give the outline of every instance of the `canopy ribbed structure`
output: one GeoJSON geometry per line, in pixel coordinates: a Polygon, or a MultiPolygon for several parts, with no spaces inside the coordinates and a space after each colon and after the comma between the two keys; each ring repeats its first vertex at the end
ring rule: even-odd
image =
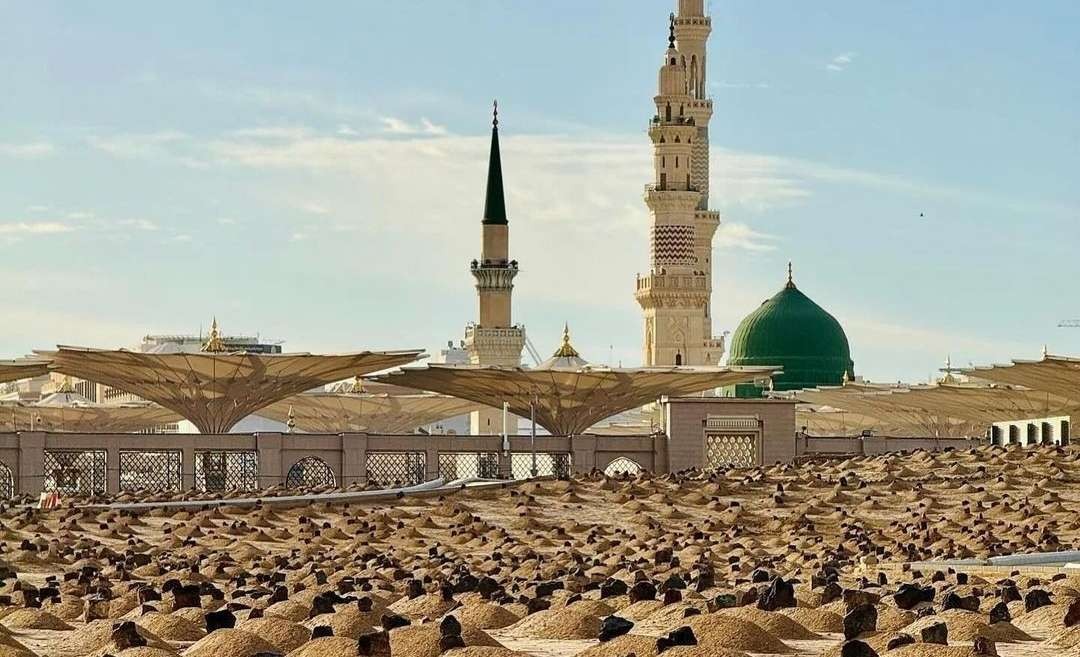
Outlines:
{"type": "Polygon", "coordinates": [[[114,387],[174,411],[193,423],[201,433],[225,433],[241,419],[274,402],[336,381],[396,367],[414,361],[422,354],[421,350],[370,352],[336,355],[238,353],[215,353],[211,352],[160,354],[61,346],[55,351],[39,353],[52,361],[51,368],[62,373],[114,387]]]}
{"type": "Polygon", "coordinates": [[[998,364],[986,367],[978,367],[962,370],[967,376],[1000,384],[1020,386],[1045,393],[1055,397],[1073,400],[1080,400],[1080,359],[1060,356],[1045,355],[1042,360],[1015,360],[1008,364],[998,364]]]}
{"type": "Polygon", "coordinates": [[[423,368],[408,368],[375,378],[394,384],[449,395],[499,408],[505,401],[514,415],[530,417],[530,407],[534,408],[537,423],[554,435],[579,435],[600,421],[622,412],[655,401],[663,396],[680,396],[768,377],[779,370],[775,368],[697,368],[685,367],[620,369],[587,367],[576,369],[531,369],[491,366],[433,364],[423,368]]]}
{"type": "Polygon", "coordinates": [[[1080,409],[1079,400],[1023,387],[968,382],[883,388],[872,386],[852,385],[804,390],[796,393],[797,400],[819,406],[824,406],[878,419],[886,427],[905,427],[907,431],[918,431],[927,436],[945,437],[974,436],[982,435],[990,424],[1000,421],[1069,415],[1080,409]]]}
{"type": "Polygon", "coordinates": [[[10,432],[23,431],[38,431],[84,433],[128,433],[145,431],[164,425],[177,422],[183,418],[178,414],[155,404],[143,403],[116,405],[87,404],[83,405],[49,405],[14,403],[2,403],[0,407],[0,431],[10,432]]]}
{"type": "Polygon", "coordinates": [[[28,359],[0,360],[0,383],[32,378],[48,373],[48,361],[43,359],[28,359]]]}
{"type": "Polygon", "coordinates": [[[478,403],[444,395],[422,393],[401,395],[333,393],[314,392],[297,395],[275,403],[257,412],[261,416],[283,423],[290,417],[290,409],[297,429],[307,433],[326,433],[359,432],[390,434],[410,433],[419,427],[471,412],[481,407],[478,403]]]}

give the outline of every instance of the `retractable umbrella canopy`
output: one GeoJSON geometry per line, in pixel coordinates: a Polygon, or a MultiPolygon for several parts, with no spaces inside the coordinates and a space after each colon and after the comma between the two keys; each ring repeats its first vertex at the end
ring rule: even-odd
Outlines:
{"type": "Polygon", "coordinates": [[[241,419],[274,402],[336,381],[396,367],[417,360],[423,350],[362,352],[337,355],[238,353],[210,350],[194,353],[172,353],[162,354],[61,346],[56,351],[38,352],[51,362],[50,368],[65,374],[114,387],[174,411],[190,421],[203,433],[225,433],[241,419]]]}
{"type": "Polygon", "coordinates": [[[453,396],[498,408],[506,401],[512,414],[527,417],[534,408],[537,422],[554,435],[579,435],[601,420],[667,396],[687,395],[719,387],[766,378],[780,370],[769,367],[708,368],[682,367],[623,369],[597,367],[530,369],[512,367],[434,364],[423,368],[408,368],[376,377],[379,381],[453,396]]]}
{"type": "Polygon", "coordinates": [[[23,359],[0,360],[0,383],[13,381],[40,376],[48,372],[48,361],[44,359],[27,358],[23,359]]]}
{"type": "Polygon", "coordinates": [[[445,395],[425,393],[401,394],[384,394],[315,392],[297,395],[273,404],[259,411],[258,415],[283,423],[293,420],[297,429],[309,433],[365,432],[390,434],[409,433],[422,426],[467,413],[480,408],[481,404],[445,395]]]}

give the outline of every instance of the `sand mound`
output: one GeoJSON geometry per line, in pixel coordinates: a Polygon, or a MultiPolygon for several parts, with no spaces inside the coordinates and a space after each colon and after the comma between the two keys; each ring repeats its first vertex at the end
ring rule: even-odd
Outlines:
{"type": "MultiPolygon", "coordinates": [[[[664,606],[663,601],[653,600],[641,600],[625,607],[619,610],[618,615],[635,623],[649,617],[664,606]]],[[[639,653],[638,657],[642,657],[639,653]]]]}
{"type": "Polygon", "coordinates": [[[1054,646],[1061,648],[1072,648],[1080,644],[1080,626],[1073,626],[1075,627],[1065,628],[1050,636],[1044,643],[1045,645],[1054,646]]]}
{"type": "Polygon", "coordinates": [[[279,617],[271,616],[242,621],[238,624],[236,629],[246,631],[263,638],[283,653],[287,653],[299,647],[310,639],[311,633],[309,629],[303,626],[279,617]]]}
{"type": "Polygon", "coordinates": [[[357,653],[357,644],[356,640],[344,637],[332,636],[322,637],[308,642],[299,648],[289,653],[287,657],[355,657],[357,653]]]}
{"type": "Polygon", "coordinates": [[[646,617],[641,621],[636,623],[634,630],[635,633],[651,635],[660,635],[686,624],[685,619],[686,610],[692,608],[698,609],[703,613],[708,612],[704,603],[683,602],[664,606],[646,617]]]}
{"type": "Polygon", "coordinates": [[[327,625],[332,628],[334,636],[356,639],[361,635],[371,631],[381,622],[381,615],[374,612],[361,612],[354,606],[349,606],[330,614],[323,614],[309,620],[303,624],[310,629],[320,625],[327,625]]]}
{"type": "MultiPolygon", "coordinates": [[[[440,630],[438,624],[430,623],[422,625],[417,625],[400,628],[390,631],[390,652],[396,657],[438,657],[441,652],[439,647],[440,637],[440,630]]],[[[461,636],[466,646],[483,646],[501,648],[501,644],[486,633],[478,629],[463,625],[461,636]]]]}
{"type": "Polygon", "coordinates": [[[481,646],[467,646],[464,648],[459,648],[453,649],[444,653],[444,657],[529,657],[529,653],[516,651],[503,647],[481,646]]]}
{"type": "Polygon", "coordinates": [[[601,624],[601,617],[570,606],[563,608],[540,611],[528,616],[516,623],[505,628],[509,635],[531,638],[571,640],[576,639],[594,639],[598,636],[601,624]]]}
{"type": "Polygon", "coordinates": [[[453,615],[464,625],[486,630],[504,628],[519,621],[518,615],[497,604],[484,602],[480,603],[468,604],[453,611],[453,615]]]}
{"type": "Polygon", "coordinates": [[[404,598],[390,605],[389,609],[394,612],[413,619],[419,619],[424,617],[436,618],[454,609],[459,604],[454,600],[444,600],[440,594],[427,594],[411,599],[404,598]]]}
{"type": "Polygon", "coordinates": [[[138,625],[165,640],[172,641],[197,641],[207,634],[202,627],[187,619],[173,614],[166,614],[158,612],[151,612],[136,619],[138,625]]]}
{"type": "Polygon", "coordinates": [[[130,648],[117,652],[109,652],[114,657],[176,657],[176,652],[172,650],[143,646],[130,648]]]}
{"type": "Polygon", "coordinates": [[[814,632],[843,633],[843,616],[826,610],[804,607],[784,608],[781,613],[796,621],[804,627],[814,632]]]}
{"type": "Polygon", "coordinates": [[[305,620],[309,617],[310,609],[310,605],[302,603],[298,601],[289,599],[278,602],[271,605],[264,610],[264,614],[276,616],[295,622],[301,622],[305,620]]]}
{"type": "MultiPolygon", "coordinates": [[[[64,639],[64,644],[67,649],[78,655],[84,655],[97,651],[114,647],[112,640],[112,633],[117,621],[111,620],[96,620],[77,629],[64,639]]],[[[136,625],[136,632],[147,641],[147,646],[167,650],[172,650],[171,646],[151,631],[143,627],[136,625]]]]}
{"type": "MultiPolygon", "coordinates": [[[[237,629],[220,629],[209,634],[195,643],[185,651],[184,657],[251,657],[260,652],[276,652],[275,647],[259,636],[237,629]]],[[[353,650],[357,649],[354,641],[353,650]]]]}
{"type": "Polygon", "coordinates": [[[888,652],[889,657],[973,657],[973,651],[971,647],[949,646],[937,644],[919,643],[906,645],[888,652]]]}
{"type": "Polygon", "coordinates": [[[877,628],[879,632],[899,631],[909,626],[916,618],[916,614],[912,612],[903,610],[889,605],[882,604],[877,606],[878,615],[877,628]]]}
{"type": "Polygon", "coordinates": [[[1022,631],[1036,637],[1045,638],[1062,629],[1064,622],[1064,618],[1068,608],[1068,604],[1050,604],[1017,616],[1013,620],[1013,625],[1022,631]]]}
{"type": "Polygon", "coordinates": [[[796,640],[811,640],[822,638],[808,629],[795,620],[781,613],[764,611],[755,607],[739,607],[735,608],[722,610],[720,614],[738,618],[752,623],[760,627],[776,638],[796,640]]]}
{"type": "Polygon", "coordinates": [[[0,620],[0,624],[11,629],[56,630],[71,630],[72,626],[53,614],[37,608],[21,608],[5,616],[0,620]]]}
{"type": "Polygon", "coordinates": [[[588,648],[573,657],[625,657],[632,654],[638,657],[656,657],[658,653],[656,643],[657,637],[634,634],[626,634],[588,648]]]}
{"type": "Polygon", "coordinates": [[[913,636],[918,638],[920,630],[940,622],[944,622],[948,629],[948,641],[953,642],[969,642],[980,636],[1001,643],[1008,643],[1022,641],[1033,641],[1032,637],[1023,632],[1010,623],[1001,622],[990,625],[982,614],[956,609],[951,609],[932,616],[923,617],[911,624],[905,631],[913,636]]]}
{"type": "Polygon", "coordinates": [[[740,651],[759,653],[782,654],[793,652],[791,648],[759,626],[751,622],[718,613],[697,615],[686,619],[680,624],[688,625],[692,628],[699,643],[717,645],[740,651]]]}

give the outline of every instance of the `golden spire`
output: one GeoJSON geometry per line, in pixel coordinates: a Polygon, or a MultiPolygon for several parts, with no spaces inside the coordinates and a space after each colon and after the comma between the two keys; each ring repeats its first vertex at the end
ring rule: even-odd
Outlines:
{"type": "Polygon", "coordinates": [[[367,391],[364,386],[362,380],[360,376],[355,376],[351,386],[348,390],[349,394],[365,394],[367,391]]]}
{"type": "Polygon", "coordinates": [[[209,353],[221,353],[227,351],[225,343],[221,335],[215,315],[213,319],[211,328],[207,339],[201,347],[201,351],[209,353]]]}
{"type": "Polygon", "coordinates": [[[846,386],[850,381],[850,378],[848,373],[846,369],[843,373],[842,381],[842,385],[846,386]]]}
{"type": "Polygon", "coordinates": [[[76,391],[74,384],[70,375],[65,375],[60,386],[57,388],[56,392],[62,394],[68,394],[75,393],[76,391]]]}
{"type": "Polygon", "coordinates": [[[286,424],[288,433],[292,433],[296,426],[295,414],[294,409],[292,405],[290,405],[287,417],[287,420],[286,424]]]}
{"type": "Polygon", "coordinates": [[[553,356],[557,358],[573,358],[580,357],[579,353],[574,349],[570,342],[570,336],[567,322],[564,326],[563,338],[561,346],[556,351],[553,356]]]}
{"type": "Polygon", "coordinates": [[[791,288],[795,287],[793,280],[793,265],[791,261],[788,262],[787,273],[788,277],[786,287],[791,288]]]}

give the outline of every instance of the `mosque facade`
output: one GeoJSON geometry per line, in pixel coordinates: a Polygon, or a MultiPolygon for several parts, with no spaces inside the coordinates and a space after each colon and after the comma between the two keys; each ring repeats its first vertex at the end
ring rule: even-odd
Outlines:
{"type": "Polygon", "coordinates": [[[706,49],[712,19],[704,14],[704,0],[678,0],[678,12],[670,17],[668,45],[659,74],[654,114],[647,130],[654,149],[654,180],[645,188],[645,201],[651,213],[650,239],[651,249],[649,273],[637,275],[635,297],[643,312],[643,363],[647,366],[692,365],[718,365],[724,353],[724,338],[713,338],[711,310],[712,276],[712,240],[721,220],[720,213],[709,209],[709,124],[713,110],[707,90],[706,49]]]}

